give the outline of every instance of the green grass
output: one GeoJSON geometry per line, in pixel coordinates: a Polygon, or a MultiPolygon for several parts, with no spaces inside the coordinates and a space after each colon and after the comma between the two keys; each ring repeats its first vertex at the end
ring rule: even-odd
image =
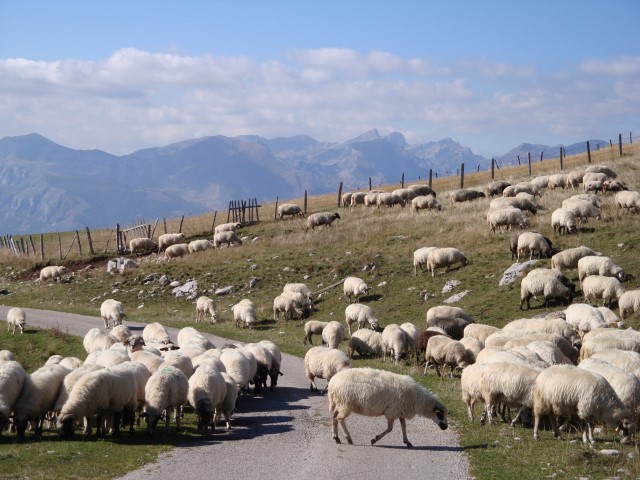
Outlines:
{"type": "MultiPolygon", "coordinates": [[[[69,264],[75,272],[69,283],[41,285],[34,281],[37,276],[36,265],[3,263],[0,267],[0,287],[14,292],[2,300],[7,304],[96,315],[104,298],[115,298],[123,302],[130,321],[155,322],[178,328],[195,324],[195,308],[191,302],[171,296],[171,287],[160,287],[157,282],[144,285],[143,279],[152,273],[165,274],[182,283],[190,278],[198,280],[202,294],[212,294],[215,286],[234,286],[233,294],[218,299],[218,309],[223,321],[217,325],[200,324],[197,329],[244,342],[267,338],[276,342],[283,351],[302,357],[305,352],[301,322],[273,322],[272,301],[286,282],[303,282],[316,291],[348,275],[361,276],[373,290],[363,302],[371,306],[382,324],[412,322],[424,328],[426,311],[456,292],[471,290],[457,305],[474,315],[478,321],[500,327],[510,321],[546,311],[533,299],[531,312],[519,310],[519,285],[497,287],[503,271],[512,264],[507,234],[491,234],[485,222],[489,199],[452,207],[443,191],[437,189],[444,211],[415,214],[408,209],[339,211],[342,217],[330,228],[305,233],[304,220],[268,221],[244,229],[243,234],[260,238],[238,247],[204,252],[169,262],[160,262],[155,255],[142,259],[140,267],[123,275],[107,275],[103,258],[87,269],[87,262],[69,264]],[[428,273],[413,274],[412,255],[415,248],[430,246],[453,246],[464,251],[469,259],[468,266],[431,277],[428,273]],[[231,318],[230,306],[245,296],[257,304],[259,323],[254,330],[236,329],[231,318]],[[462,281],[450,294],[440,292],[450,278],[462,281]],[[420,291],[431,291],[436,297],[422,303],[420,291]],[[255,276],[261,280],[252,291],[247,288],[250,279],[255,276]],[[363,271],[366,264],[375,264],[375,269],[363,271]]],[[[607,430],[595,436],[602,441],[593,449],[581,445],[579,432],[566,433],[562,441],[554,440],[550,431],[541,432],[541,440],[535,443],[531,428],[470,424],[460,398],[459,379],[423,377],[420,366],[383,364],[381,360],[355,360],[355,366],[373,366],[410,374],[439,395],[451,411],[452,422],[469,456],[473,475],[479,479],[544,478],[563,475],[569,478],[640,478],[640,464],[634,447],[615,444],[615,432],[607,430]],[[622,455],[607,458],[596,452],[603,448],[621,449],[622,455]]],[[[558,249],[585,245],[604,253],[634,275],[626,288],[637,288],[640,283],[640,216],[617,212],[611,195],[605,197],[604,219],[585,224],[576,236],[555,236],[550,227],[550,214],[570,192],[547,192],[540,202],[547,208],[532,219],[532,228],[551,238],[558,249]]],[[[20,445],[3,437],[0,454],[7,455],[4,447],[18,448],[51,442],[43,451],[53,450],[67,460],[80,452],[85,459],[95,458],[88,449],[97,444],[108,443],[114,457],[122,461],[110,466],[101,461],[99,466],[105,473],[86,475],[109,477],[133,468],[179,441],[193,441],[189,425],[184,435],[156,440],[144,457],[132,447],[137,440],[73,442],[71,449],[53,437],[20,445]]],[[[39,351],[38,362],[67,345],[53,346],[44,331],[23,336],[34,338],[26,348],[14,342],[27,341],[2,334],[0,347],[20,352],[39,351]],[[35,336],[44,338],[36,344],[35,336]]],[[[346,302],[339,287],[322,295],[312,319],[343,321],[346,302]]],[[[634,190],[640,187],[640,155],[602,162],[614,167],[634,190]]],[[[15,472],[0,464],[0,475],[37,476],[40,455],[17,453],[12,456],[25,454],[15,472]]],[[[335,197],[313,203],[323,210],[335,210],[335,197]]],[[[518,182],[517,174],[503,169],[500,177],[518,182]]],[[[640,319],[636,314],[627,324],[637,329],[640,319]]],[[[52,467],[53,477],[64,473],[52,467]]],[[[549,260],[542,260],[539,266],[549,266],[549,260]]],[[[568,272],[575,280],[578,272],[568,272]]],[[[192,233],[190,239],[204,236],[192,233]]]]}

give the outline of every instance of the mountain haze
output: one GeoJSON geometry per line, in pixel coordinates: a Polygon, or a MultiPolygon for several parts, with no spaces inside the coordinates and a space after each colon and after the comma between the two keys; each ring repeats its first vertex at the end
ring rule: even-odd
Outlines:
{"type": "MultiPolygon", "coordinates": [[[[72,230],[85,227],[96,228],[112,227],[117,223],[128,225],[140,219],[150,221],[158,217],[174,217],[227,208],[230,200],[256,198],[260,203],[302,196],[305,190],[312,195],[336,192],[342,180],[344,191],[367,188],[369,177],[374,185],[399,183],[404,172],[406,182],[427,178],[430,169],[439,176],[455,174],[462,162],[470,170],[489,168],[490,161],[451,139],[421,144],[409,144],[399,131],[383,136],[373,129],[355,138],[339,143],[320,142],[306,135],[268,139],[250,135],[234,137],[214,136],[186,140],[161,147],[143,149],[124,156],[116,156],[100,150],[76,150],[59,145],[35,133],[17,137],[3,137],[0,142],[0,234],[18,234],[72,230]]],[[[551,147],[523,144],[501,157],[512,159],[529,148],[538,160],[540,150],[545,150],[545,158],[552,158],[551,147]]],[[[566,147],[567,154],[575,153],[566,147]]]]}

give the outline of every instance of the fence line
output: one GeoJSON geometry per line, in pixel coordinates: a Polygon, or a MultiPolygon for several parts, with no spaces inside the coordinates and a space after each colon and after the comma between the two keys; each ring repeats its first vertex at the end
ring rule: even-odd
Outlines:
{"type": "MultiPolygon", "coordinates": [[[[564,146],[552,148],[558,154],[553,156],[546,151],[540,153],[540,160],[532,160],[530,152],[525,163],[518,155],[510,161],[499,162],[493,158],[488,166],[466,169],[463,162],[456,172],[439,172],[429,169],[424,177],[410,178],[400,171],[397,184],[375,184],[370,177],[367,182],[351,188],[351,191],[384,186],[391,189],[401,185],[427,182],[438,191],[452,190],[464,186],[482,185],[492,178],[507,179],[518,176],[539,174],[545,172],[595,163],[611,162],[633,151],[627,147],[633,144],[634,137],[630,132],[628,142],[624,142],[622,134],[618,134],[618,143],[586,143],[586,151],[578,154],[568,155],[564,146]]],[[[138,237],[155,238],[160,217],[153,224],[142,221],[135,225],[121,230],[119,224],[113,229],[98,229],[91,231],[87,226],[83,235],[80,230],[58,233],[43,233],[35,235],[0,235],[0,250],[16,256],[21,256],[45,263],[65,260],[123,253],[130,239],[138,237]]],[[[157,234],[182,231],[189,237],[211,237],[217,221],[217,210],[186,218],[162,219],[162,227],[157,234]]],[[[259,205],[256,198],[243,201],[230,202],[229,216],[234,212],[242,218],[244,208],[244,221],[259,221],[259,207],[265,207],[267,212],[275,211],[280,198],[270,201],[264,201],[259,205]]],[[[332,208],[335,204],[335,192],[304,192],[304,212],[332,208]]],[[[341,181],[337,189],[340,193],[346,188],[341,181]]],[[[270,219],[270,213],[265,218],[270,219]]]]}

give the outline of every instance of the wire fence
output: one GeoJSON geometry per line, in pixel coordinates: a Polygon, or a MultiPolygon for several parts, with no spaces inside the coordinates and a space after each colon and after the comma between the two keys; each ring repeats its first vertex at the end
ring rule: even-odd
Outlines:
{"type": "MultiPolygon", "coordinates": [[[[250,209],[251,222],[268,221],[275,219],[275,211],[281,198],[277,197],[272,200],[263,200],[260,205],[256,199],[230,201],[228,210],[213,211],[189,217],[171,218],[159,218],[148,224],[144,219],[137,219],[134,224],[124,227],[116,225],[111,229],[98,229],[91,231],[89,227],[69,232],[60,232],[25,235],[0,235],[0,251],[16,256],[27,257],[39,262],[73,261],[100,256],[110,256],[124,254],[130,239],[139,237],[156,238],[162,233],[181,232],[188,238],[211,238],[216,225],[244,218],[246,208],[250,209]]],[[[417,183],[428,183],[439,193],[461,188],[483,185],[492,180],[508,180],[519,177],[532,176],[584,166],[591,164],[612,163],[622,157],[631,155],[640,150],[638,142],[634,143],[634,135],[630,132],[627,138],[620,133],[615,141],[592,143],[585,141],[585,151],[573,154],[566,152],[562,146],[554,147],[544,151],[527,152],[526,158],[516,156],[512,159],[491,160],[491,165],[466,166],[462,163],[456,172],[431,170],[423,177],[405,178],[404,173],[399,173],[398,183],[374,183],[371,178],[357,185],[349,185],[349,191],[377,189],[391,190],[417,183]]],[[[343,185],[341,181],[335,191],[313,192],[305,191],[304,198],[286,200],[297,203],[304,202],[304,213],[339,208],[343,185]]]]}

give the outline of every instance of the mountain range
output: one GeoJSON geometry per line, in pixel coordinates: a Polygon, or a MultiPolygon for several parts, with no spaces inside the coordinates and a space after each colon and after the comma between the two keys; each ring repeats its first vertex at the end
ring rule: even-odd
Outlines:
{"type": "MultiPolygon", "coordinates": [[[[228,137],[219,135],[187,140],[160,147],[142,149],[125,156],[116,156],[100,150],[79,150],[61,146],[36,133],[0,139],[0,234],[20,234],[72,230],[84,227],[97,228],[113,227],[117,223],[127,226],[142,219],[169,218],[228,208],[229,201],[256,198],[260,203],[303,196],[305,189],[311,196],[337,191],[341,181],[344,191],[368,188],[370,178],[373,185],[399,183],[402,175],[409,181],[428,178],[430,168],[440,176],[454,174],[463,162],[468,171],[488,168],[492,162],[451,139],[421,144],[408,144],[401,133],[395,132],[383,137],[374,129],[343,143],[320,142],[306,135],[268,139],[257,136],[228,137]]],[[[536,160],[544,150],[546,158],[557,156],[559,148],[540,145],[524,144],[497,158],[498,162],[506,162],[530,152],[536,160]]],[[[585,144],[565,147],[568,155],[586,149],[585,144]]]]}

